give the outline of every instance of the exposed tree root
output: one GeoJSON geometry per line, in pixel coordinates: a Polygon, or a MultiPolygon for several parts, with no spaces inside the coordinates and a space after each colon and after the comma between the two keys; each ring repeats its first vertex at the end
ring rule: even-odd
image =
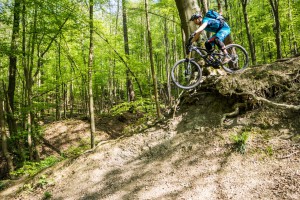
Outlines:
{"type": "MultiPolygon", "coordinates": [[[[238,115],[241,107],[250,106],[256,107],[262,105],[270,106],[278,109],[282,109],[298,111],[300,110],[300,72],[299,68],[300,64],[300,57],[296,57],[292,58],[281,59],[274,63],[263,65],[250,67],[241,74],[232,74],[225,76],[205,76],[201,87],[195,88],[198,92],[203,91],[216,92],[228,99],[234,103],[233,110],[235,111],[224,114],[221,120],[221,125],[222,127],[226,117],[233,117],[238,115]]],[[[188,104],[183,96],[184,90],[179,96],[175,103],[173,117],[174,117],[178,105],[188,104]]]]}
{"type": "Polygon", "coordinates": [[[266,103],[267,105],[275,107],[275,108],[288,109],[296,110],[296,111],[300,110],[300,105],[294,105],[279,103],[273,102],[265,98],[256,96],[255,94],[248,92],[244,92],[242,93],[235,93],[238,95],[248,95],[253,97],[256,101],[260,101],[266,103]]]}
{"type": "Polygon", "coordinates": [[[296,152],[292,152],[291,154],[281,157],[277,158],[280,159],[285,159],[289,158],[294,155],[299,153],[300,151],[294,151],[296,152]]]}
{"type": "Polygon", "coordinates": [[[176,110],[179,104],[180,104],[180,100],[182,96],[186,91],[187,90],[182,90],[178,97],[175,101],[174,107],[173,118],[175,117],[176,110]]]}
{"type": "Polygon", "coordinates": [[[227,117],[234,117],[238,115],[240,111],[241,106],[242,107],[246,107],[246,103],[237,103],[233,106],[234,110],[234,111],[229,113],[225,113],[222,118],[221,121],[221,126],[222,128],[224,124],[224,120],[225,121],[227,117]]]}

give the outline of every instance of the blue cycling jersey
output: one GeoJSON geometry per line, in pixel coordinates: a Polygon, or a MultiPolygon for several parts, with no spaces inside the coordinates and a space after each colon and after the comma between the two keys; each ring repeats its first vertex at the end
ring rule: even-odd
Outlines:
{"type": "MultiPolygon", "coordinates": [[[[219,30],[220,24],[221,23],[220,20],[210,18],[206,17],[204,17],[202,21],[202,23],[206,23],[207,22],[208,24],[204,30],[207,31],[216,33],[219,30]]],[[[229,28],[228,24],[225,22],[224,21],[224,25],[223,27],[229,28]]]]}

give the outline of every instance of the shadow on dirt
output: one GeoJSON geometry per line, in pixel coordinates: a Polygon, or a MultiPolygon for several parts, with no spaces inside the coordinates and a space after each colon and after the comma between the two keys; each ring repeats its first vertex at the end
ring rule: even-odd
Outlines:
{"type": "MultiPolygon", "coordinates": [[[[85,200],[98,199],[113,199],[117,196],[122,198],[117,199],[172,199],[177,198],[194,190],[194,195],[213,195],[206,191],[212,191],[222,189],[218,182],[218,173],[222,172],[222,168],[226,165],[232,152],[223,138],[219,135],[217,127],[222,117],[223,109],[224,99],[215,99],[206,95],[205,100],[210,102],[211,106],[207,108],[204,101],[194,102],[197,105],[191,106],[191,102],[189,102],[190,106],[186,112],[177,114],[184,116],[184,120],[178,123],[175,130],[178,134],[172,135],[172,131],[160,133],[159,140],[155,140],[151,138],[145,139],[146,144],[139,152],[138,156],[131,159],[107,172],[104,177],[90,187],[98,187],[97,192],[88,193],[80,198],[85,200]],[[202,179],[207,179],[206,183],[198,183],[202,179]]],[[[222,192],[218,192],[213,194],[222,197],[222,192]]],[[[159,132],[159,130],[153,130],[153,132],[159,132]]],[[[130,149],[131,145],[126,147],[130,149]]],[[[127,154],[123,152],[120,154],[127,154]]]]}
{"type": "MultiPolygon", "coordinates": [[[[198,97],[196,101],[189,101],[187,107],[182,109],[185,112],[179,112],[176,116],[182,116],[182,120],[177,125],[175,129],[176,135],[170,130],[163,133],[158,133],[162,130],[152,130],[153,133],[160,135],[144,139],[144,146],[140,147],[128,145],[126,149],[122,149],[120,156],[126,157],[126,151],[130,149],[137,152],[139,156],[133,156],[125,162],[114,167],[110,170],[91,187],[97,188],[96,192],[85,193],[80,199],[122,199],[126,200],[133,199],[176,199],[189,197],[192,199],[228,199],[230,195],[236,199],[241,199],[234,193],[238,190],[252,195],[252,199],[259,198],[264,188],[271,188],[273,183],[257,175],[255,168],[247,171],[246,163],[248,162],[252,163],[251,159],[255,159],[255,156],[246,162],[245,157],[233,152],[229,137],[231,133],[243,130],[244,127],[260,129],[267,129],[271,133],[272,128],[283,130],[289,130],[296,134],[299,133],[299,120],[293,116],[298,113],[271,111],[268,113],[253,110],[249,113],[240,116],[241,119],[231,119],[232,123],[226,128],[220,128],[220,122],[225,112],[231,112],[231,101],[224,98],[215,98],[206,94],[198,97]],[[236,176],[233,175],[237,166],[244,166],[246,170],[240,170],[236,176]],[[228,183],[230,183],[233,194],[228,194],[228,183]],[[250,174],[247,179],[247,185],[242,177],[246,177],[246,174],[250,174]],[[229,167],[232,172],[224,176],[228,171],[228,165],[234,165],[229,167]],[[242,183],[246,184],[241,187],[242,183]]],[[[265,176],[270,173],[274,173],[271,168],[261,172],[265,176]]],[[[270,198],[277,192],[272,192],[268,194],[270,198]]],[[[134,140],[134,136],[130,139],[134,140]]]]}

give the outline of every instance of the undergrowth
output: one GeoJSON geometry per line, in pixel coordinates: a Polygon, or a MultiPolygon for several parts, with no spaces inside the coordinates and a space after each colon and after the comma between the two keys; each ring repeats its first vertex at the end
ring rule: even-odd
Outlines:
{"type": "Polygon", "coordinates": [[[111,113],[113,116],[122,114],[126,112],[135,113],[155,113],[155,102],[154,102],[149,99],[140,99],[135,101],[129,102],[124,102],[115,106],[111,109],[111,113]]]}
{"type": "MultiPolygon", "coordinates": [[[[118,115],[122,115],[129,112],[129,113],[136,114],[136,120],[132,123],[129,124],[124,128],[123,133],[126,135],[131,135],[138,131],[139,131],[148,127],[152,122],[156,120],[156,107],[155,102],[150,99],[141,99],[131,102],[126,102],[119,104],[115,106],[111,109],[111,114],[114,116],[118,115]]],[[[164,104],[159,107],[164,108],[164,104]]]]}
{"type": "Polygon", "coordinates": [[[64,151],[64,156],[69,157],[69,158],[72,157],[76,157],[82,154],[87,150],[90,149],[90,144],[88,140],[81,140],[79,146],[73,146],[69,148],[65,153],[64,151]]]}
{"type": "Polygon", "coordinates": [[[4,189],[5,189],[5,183],[2,181],[0,181],[0,191],[4,189]]]}
{"type": "Polygon", "coordinates": [[[11,173],[12,176],[14,176],[18,177],[23,175],[27,175],[32,176],[36,174],[42,170],[51,166],[60,161],[62,159],[54,156],[50,156],[39,162],[29,161],[25,161],[23,166],[20,168],[12,172],[11,173]]]}

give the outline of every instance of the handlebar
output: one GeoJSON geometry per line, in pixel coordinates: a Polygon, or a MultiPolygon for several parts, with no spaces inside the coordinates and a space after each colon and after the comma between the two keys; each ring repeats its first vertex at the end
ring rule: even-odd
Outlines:
{"type": "Polygon", "coordinates": [[[186,45],[186,53],[189,54],[192,50],[192,42],[191,42],[195,35],[195,33],[192,33],[189,38],[186,45]]]}

